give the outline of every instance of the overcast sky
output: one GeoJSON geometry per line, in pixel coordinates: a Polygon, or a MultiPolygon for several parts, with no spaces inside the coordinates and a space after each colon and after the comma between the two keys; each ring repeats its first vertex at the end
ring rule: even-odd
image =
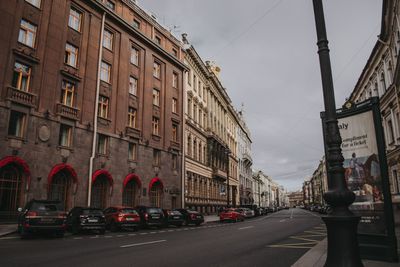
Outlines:
{"type": "MultiPolygon", "coordinates": [[[[141,0],[137,0],[140,6],[158,17],[159,22],[170,28],[177,37],[187,32],[189,42],[193,45],[204,61],[211,60],[221,67],[221,81],[232,100],[234,106],[238,109],[244,104],[245,117],[252,136],[253,168],[262,170],[289,191],[300,189],[304,179],[310,176],[316,168],[323,154],[323,143],[319,113],[324,109],[318,58],[312,0],[141,0]]],[[[379,33],[382,8],[382,0],[324,0],[325,16],[335,88],[336,104],[339,108],[352,91],[375,44],[379,33]]]]}

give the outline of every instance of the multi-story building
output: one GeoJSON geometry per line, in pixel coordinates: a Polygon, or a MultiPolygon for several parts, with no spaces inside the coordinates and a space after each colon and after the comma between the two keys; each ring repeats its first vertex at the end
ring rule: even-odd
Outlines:
{"type": "Polygon", "coordinates": [[[288,193],[289,203],[290,207],[292,207],[299,206],[304,204],[303,191],[301,190],[297,191],[288,193]]]}
{"type": "Polygon", "coordinates": [[[186,69],[180,47],[180,41],[175,38],[152,17],[137,6],[134,1],[122,0],[69,0],[65,1],[43,0],[2,1],[0,5],[0,24],[5,25],[0,34],[0,126],[0,215],[9,216],[28,200],[32,198],[45,198],[62,200],[65,210],[75,205],[88,205],[103,208],[111,204],[135,205],[139,204],[154,205],[169,208],[180,207],[183,115],[183,76],[186,69]]]}
{"type": "Polygon", "coordinates": [[[238,162],[239,176],[239,189],[240,205],[244,205],[253,204],[254,200],[252,188],[253,188],[252,167],[253,163],[251,150],[251,146],[252,142],[251,139],[250,132],[245,122],[244,117],[244,113],[243,108],[238,113],[239,123],[237,129],[238,156],[239,160],[238,162]]]}
{"type": "Polygon", "coordinates": [[[237,118],[229,98],[218,77],[219,68],[209,62],[204,63],[194,48],[189,42],[186,34],[183,34],[183,45],[185,53],[185,63],[189,69],[186,75],[184,84],[185,90],[185,173],[184,181],[185,185],[185,206],[209,213],[216,212],[217,208],[229,205],[236,206],[239,198],[238,191],[237,144],[236,136],[237,126],[237,118]]]}
{"type": "Polygon", "coordinates": [[[396,221],[400,223],[400,179],[399,175],[400,165],[400,104],[399,96],[400,92],[399,80],[400,70],[400,61],[398,60],[400,51],[400,1],[396,0],[383,1],[381,25],[381,30],[375,45],[354,89],[349,97],[349,101],[356,103],[367,99],[373,96],[379,97],[383,127],[384,128],[387,160],[390,179],[390,186],[395,213],[396,221]]]}

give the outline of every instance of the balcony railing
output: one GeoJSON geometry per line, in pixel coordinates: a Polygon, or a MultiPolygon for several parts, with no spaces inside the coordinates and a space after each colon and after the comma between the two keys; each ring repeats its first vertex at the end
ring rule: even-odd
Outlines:
{"type": "Polygon", "coordinates": [[[8,87],[7,92],[7,99],[20,104],[25,105],[32,107],[35,107],[36,105],[36,100],[37,96],[36,95],[29,92],[24,91],[17,89],[13,87],[8,87]]]}
{"type": "Polygon", "coordinates": [[[79,118],[79,109],[77,109],[77,108],[64,105],[65,104],[58,103],[57,106],[57,114],[61,116],[62,116],[76,120],[80,119],[79,118]]]}

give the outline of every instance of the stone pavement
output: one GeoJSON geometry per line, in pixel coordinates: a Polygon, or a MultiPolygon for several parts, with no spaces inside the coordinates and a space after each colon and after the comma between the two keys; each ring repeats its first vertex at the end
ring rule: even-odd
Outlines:
{"type": "MultiPolygon", "coordinates": [[[[326,260],[327,254],[327,240],[326,238],[320,242],[301,257],[296,263],[291,266],[293,267],[323,267],[326,260]]],[[[392,263],[380,261],[363,260],[364,267],[399,267],[400,263],[392,263]]]]}

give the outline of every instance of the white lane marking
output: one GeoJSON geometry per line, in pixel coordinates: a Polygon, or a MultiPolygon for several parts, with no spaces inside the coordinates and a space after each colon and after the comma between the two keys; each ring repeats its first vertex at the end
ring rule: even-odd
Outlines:
{"type": "Polygon", "coordinates": [[[131,244],[120,246],[120,248],[125,248],[137,246],[146,245],[158,243],[165,242],[168,240],[155,240],[157,241],[152,241],[140,243],[131,244]]]}
{"type": "Polygon", "coordinates": [[[115,237],[123,237],[125,235],[118,235],[115,237]]]}
{"type": "Polygon", "coordinates": [[[103,237],[107,238],[112,238],[114,236],[112,236],[111,236],[108,235],[103,237]]]}
{"type": "Polygon", "coordinates": [[[158,231],[158,233],[165,233],[167,231],[161,230],[163,231],[158,231]]]}
{"type": "Polygon", "coordinates": [[[6,240],[13,239],[17,239],[21,237],[3,237],[1,238],[0,239],[1,240],[6,240]]]}
{"type": "Polygon", "coordinates": [[[174,232],[174,230],[168,230],[168,232],[174,232]]]}
{"type": "Polygon", "coordinates": [[[76,237],[73,239],[78,240],[79,238],[79,240],[84,238],[82,237],[76,237]]]}
{"type": "Polygon", "coordinates": [[[147,235],[149,233],[140,233],[140,235],[147,235]]]}
{"type": "Polygon", "coordinates": [[[283,219],[278,222],[285,222],[286,220],[287,219],[283,219]]]}
{"type": "Polygon", "coordinates": [[[150,232],[150,234],[156,234],[156,232],[150,232]]]}
{"type": "Polygon", "coordinates": [[[292,208],[290,218],[291,220],[293,217],[293,212],[294,210],[292,208]]]}
{"type": "Polygon", "coordinates": [[[127,235],[131,236],[135,236],[137,235],[133,233],[131,233],[127,235]]]}
{"type": "Polygon", "coordinates": [[[252,228],[254,228],[254,226],[246,226],[248,227],[244,227],[237,229],[240,230],[252,228]]]}

